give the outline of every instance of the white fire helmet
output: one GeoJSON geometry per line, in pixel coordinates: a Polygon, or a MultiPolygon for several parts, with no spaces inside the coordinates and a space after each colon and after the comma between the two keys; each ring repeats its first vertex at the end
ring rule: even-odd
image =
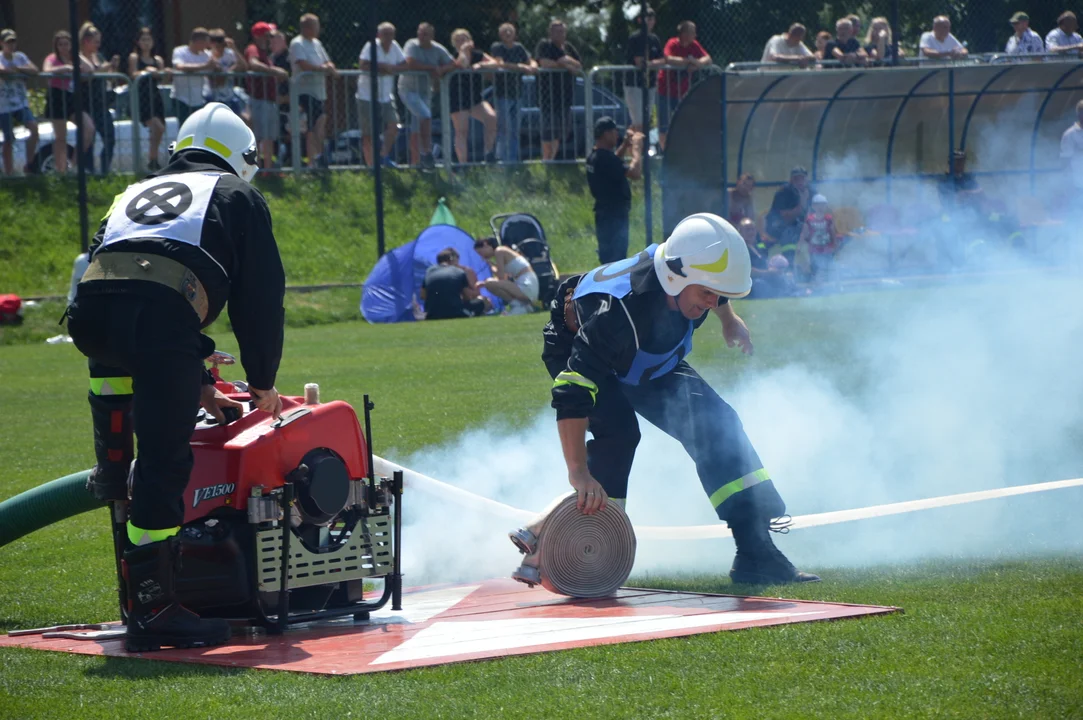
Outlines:
{"type": "Polygon", "coordinates": [[[205,105],[187,118],[178,131],[178,138],[171,152],[179,152],[189,149],[201,149],[212,153],[224,159],[243,180],[250,183],[258,170],[257,145],[253,131],[226,105],[215,101],[205,105]]]}
{"type": "Polygon", "coordinates": [[[688,285],[702,285],[724,297],[737,298],[746,296],[751,291],[751,263],[747,246],[738,231],[722,217],[707,212],[690,215],[680,222],[669,237],[657,250],[654,257],[654,265],[657,276],[667,295],[676,296],[688,285]]]}

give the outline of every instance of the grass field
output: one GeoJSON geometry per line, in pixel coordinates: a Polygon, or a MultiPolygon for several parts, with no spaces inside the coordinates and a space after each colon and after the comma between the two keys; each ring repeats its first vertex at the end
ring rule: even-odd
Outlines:
{"type": "MultiPolygon", "coordinates": [[[[385,232],[388,249],[410,242],[429,222],[439,198],[445,196],[459,226],[473,235],[489,233],[489,218],[494,214],[518,211],[531,212],[541,219],[555,259],[561,269],[589,269],[596,261],[592,205],[582,166],[532,166],[496,171],[486,168],[464,171],[449,185],[443,175],[403,171],[385,171],[385,232]]],[[[342,282],[361,283],[377,259],[372,178],[368,173],[340,173],[259,179],[256,184],[269,200],[275,233],[291,285],[342,282]]],[[[66,294],[73,260],[79,249],[79,224],[74,180],[48,176],[0,184],[0,292],[14,292],[26,296],[66,294]]],[[[115,196],[133,180],[132,176],[88,177],[88,200],[91,237],[115,196]]],[[[633,233],[643,233],[643,193],[635,189],[631,219],[633,233]]],[[[655,191],[655,220],[660,232],[660,193],[655,191]]]]}
{"type": "MultiPolygon", "coordinates": [[[[922,717],[1083,718],[1083,561],[1078,554],[1036,554],[1023,533],[989,554],[892,565],[841,567],[809,563],[826,578],[822,584],[766,591],[789,597],[903,606],[905,614],[864,620],[797,625],[547,654],[374,676],[327,678],[9,650],[0,651],[0,718],[250,718],[281,717],[511,718],[922,717]]],[[[362,394],[371,392],[377,404],[374,425],[377,450],[407,454],[457,439],[462,431],[495,422],[510,428],[527,426],[546,406],[549,388],[539,364],[539,315],[471,321],[375,327],[357,321],[290,327],[278,388],[296,394],[305,381],[319,381],[325,398],[344,399],[359,407],[362,394]]],[[[28,338],[0,347],[0,499],[92,464],[83,361],[71,345],[45,346],[28,338]]],[[[757,355],[747,360],[725,350],[712,322],[698,334],[694,363],[721,380],[723,394],[742,376],[764,374],[796,360],[843,382],[855,394],[869,382],[845,338],[877,330],[870,306],[902,308],[919,300],[910,291],[739,305],[756,334],[757,355]]],[[[0,630],[114,617],[106,518],[99,512],[73,518],[0,549],[0,630]]],[[[655,586],[719,592],[739,591],[725,577],[730,555],[723,549],[713,573],[632,578],[655,586]]],[[[355,313],[355,295],[318,297],[311,315],[322,322],[335,312],[355,313]]],[[[1078,536],[1078,492],[1053,522],[1078,536]]],[[[222,327],[216,337],[223,350],[235,347],[222,327]]],[[[963,527],[969,516],[961,511],[946,519],[963,527]]],[[[1023,517],[1029,533],[1048,523],[1023,517]]],[[[788,547],[817,535],[792,535],[788,547]]]]}

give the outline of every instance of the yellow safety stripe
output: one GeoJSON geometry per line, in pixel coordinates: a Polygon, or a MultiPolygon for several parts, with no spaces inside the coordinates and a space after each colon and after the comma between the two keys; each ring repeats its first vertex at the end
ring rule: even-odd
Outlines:
{"type": "Polygon", "coordinates": [[[152,530],[138,528],[129,521],[127,524],[127,534],[130,544],[137,546],[144,545],[165,540],[179,533],[180,527],[152,530]]]}
{"type": "Polygon", "coordinates": [[[569,385],[575,385],[583,387],[589,391],[592,399],[592,403],[596,401],[596,397],[598,390],[597,385],[584,376],[579,373],[566,371],[558,374],[554,382],[553,388],[569,385]]]}
{"type": "Polygon", "coordinates": [[[115,196],[109,208],[105,214],[101,219],[100,222],[104,222],[110,217],[122,198],[124,194],[123,192],[116,195],[115,196]]]}
{"type": "Polygon", "coordinates": [[[177,142],[176,146],[174,148],[174,152],[179,151],[193,145],[194,140],[194,136],[188,136],[177,142]]]}
{"type": "Polygon", "coordinates": [[[710,499],[713,507],[717,508],[730,497],[736,493],[761,483],[770,479],[769,474],[766,469],[761,468],[742,477],[728,483],[724,485],[711,494],[710,499]]]}
{"type": "Polygon", "coordinates": [[[208,137],[204,141],[204,145],[209,149],[217,152],[225,158],[229,158],[233,153],[225,144],[213,138],[208,137]]]}
{"type": "Polygon", "coordinates": [[[102,396],[129,395],[133,394],[133,382],[131,377],[117,377],[95,378],[90,378],[90,390],[92,394],[102,396]]]}

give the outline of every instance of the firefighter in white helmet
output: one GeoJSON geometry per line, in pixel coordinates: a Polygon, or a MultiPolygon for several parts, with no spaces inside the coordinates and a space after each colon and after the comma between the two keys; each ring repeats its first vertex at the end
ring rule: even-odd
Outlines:
{"type": "Polygon", "coordinates": [[[734,411],[684,360],[692,348],[692,334],[712,313],[720,319],[726,343],[751,355],[752,345],[747,327],[728,302],[748,295],[752,285],[748,250],[740,234],[720,216],[703,213],[684,218],[662,245],[653,245],[636,256],[563,281],[544,333],[543,359],[553,379],[552,400],[571,486],[577,491],[579,507],[589,515],[609,502],[624,502],[631,466],[640,436],[637,414],[682,443],[694,460],[701,483],[719,517],[731,527],[738,550],[730,574],[734,582],[760,584],[816,581],[817,576],[798,571],[772,542],[770,532],[786,508],[734,411]]]}
{"type": "Polygon", "coordinates": [[[282,408],[274,384],[282,352],[285,278],[265,199],[250,183],[258,167],[255,136],[239,117],[222,103],[209,103],[184,121],[167,166],[117,195],[91,246],[91,261],[68,310],[69,331],[78,349],[90,359],[90,393],[96,462],[87,488],[102,500],[124,504],[128,499],[129,467],[135,455],[132,446],[133,421],[140,448],[132,475],[127,521],[128,550],[124,554],[128,605],[127,646],[130,651],[220,644],[230,637],[226,621],[201,619],[177,602],[173,585],[179,531],[185,517],[182,499],[193,463],[189,442],[200,405],[222,422],[223,408],[240,405],[217,393],[202,361],[214,352],[214,341],[201,333],[227,306],[253,399],[259,409],[277,415],[282,408]]]}

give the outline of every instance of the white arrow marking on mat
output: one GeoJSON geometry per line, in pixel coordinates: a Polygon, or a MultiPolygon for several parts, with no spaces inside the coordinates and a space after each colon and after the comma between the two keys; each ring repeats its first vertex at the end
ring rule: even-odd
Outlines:
{"type": "Polygon", "coordinates": [[[408,593],[403,611],[393,611],[387,606],[372,613],[371,622],[382,624],[401,623],[415,624],[423,623],[458,604],[462,600],[480,587],[480,585],[471,585],[408,593]]]}
{"type": "Polygon", "coordinates": [[[436,622],[373,661],[372,665],[406,662],[471,654],[507,651],[512,649],[616,637],[630,637],[638,635],[729,624],[823,614],[823,610],[799,612],[724,612],[686,616],[678,615],[606,617],[598,618],[523,618],[504,620],[436,622]]]}

